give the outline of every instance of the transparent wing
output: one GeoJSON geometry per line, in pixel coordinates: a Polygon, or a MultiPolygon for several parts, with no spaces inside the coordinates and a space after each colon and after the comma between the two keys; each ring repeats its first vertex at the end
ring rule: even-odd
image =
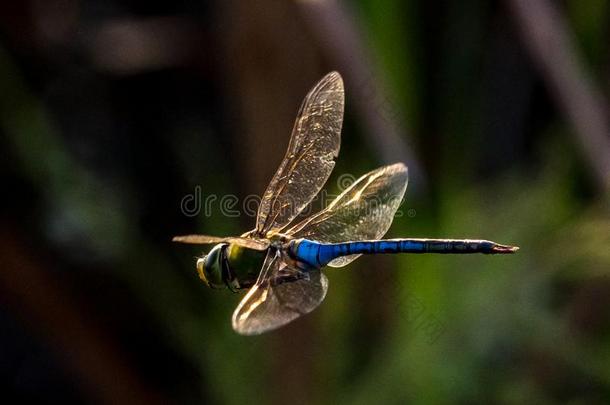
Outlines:
{"type": "Polygon", "coordinates": [[[233,314],[232,321],[233,330],[244,335],[251,335],[260,334],[284,325],[299,317],[312,311],[324,300],[328,287],[328,279],[318,270],[304,272],[291,266],[283,260],[281,252],[271,247],[268,253],[260,274],[256,282],[239,304],[233,314]]]}
{"type": "Polygon", "coordinates": [[[294,126],[286,155],[263,195],[259,208],[255,233],[263,238],[268,231],[278,230],[292,221],[312,200],[322,187],[332,172],[340,146],[340,134],[342,125],[344,108],[344,91],[342,78],[336,71],[327,75],[311,90],[302,103],[294,126]]]}
{"type": "Polygon", "coordinates": [[[269,241],[262,239],[256,239],[248,237],[220,237],[204,235],[185,235],[181,236],[175,236],[171,241],[188,244],[208,244],[229,243],[238,245],[247,248],[264,251],[269,247],[269,241]]]}
{"type": "MultiPolygon", "coordinates": [[[[332,243],[349,241],[370,240],[382,238],[391,225],[395,214],[403,198],[408,182],[408,170],[404,164],[400,163],[383,167],[365,174],[343,192],[325,209],[301,222],[284,233],[296,238],[304,238],[316,241],[332,243]]],[[[333,260],[329,265],[335,267],[341,267],[356,259],[360,255],[352,255],[333,260]]]]}

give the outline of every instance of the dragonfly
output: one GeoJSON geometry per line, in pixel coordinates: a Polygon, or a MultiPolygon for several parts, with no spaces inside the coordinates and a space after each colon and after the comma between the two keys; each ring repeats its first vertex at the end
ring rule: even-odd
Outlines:
{"type": "Polygon", "coordinates": [[[263,195],[259,205],[254,229],[239,236],[221,237],[197,234],[173,237],[173,241],[190,244],[215,244],[207,255],[197,259],[196,268],[200,279],[211,288],[247,292],[233,313],[232,326],[237,333],[245,335],[256,335],[278,328],[314,310],[325,298],[328,288],[328,279],[322,271],[323,267],[344,267],[362,255],[402,253],[474,254],[512,254],[519,248],[484,240],[456,239],[381,239],[388,230],[401,203],[408,183],[408,169],[404,164],[398,163],[382,167],[365,174],[350,185],[327,206],[316,213],[304,219],[298,215],[310,205],[330,176],[339,152],[344,109],[344,85],[340,73],[332,72],[321,79],[308,93],[300,107],[285,156],[263,195]]]}

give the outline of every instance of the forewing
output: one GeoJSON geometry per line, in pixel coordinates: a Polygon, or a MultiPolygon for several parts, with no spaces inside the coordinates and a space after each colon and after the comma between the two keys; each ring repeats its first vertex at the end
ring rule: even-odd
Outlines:
{"type": "MultiPolygon", "coordinates": [[[[408,182],[408,170],[404,164],[400,163],[383,167],[368,173],[361,177],[342,193],[325,209],[294,226],[285,233],[295,238],[303,238],[321,242],[333,243],[351,241],[379,239],[383,237],[391,225],[395,214],[403,198],[408,182]]],[[[329,265],[335,267],[342,267],[355,259],[360,255],[350,255],[333,260],[329,265]]]]}
{"type": "Polygon", "coordinates": [[[263,238],[267,232],[280,229],[292,221],[315,197],[331,174],[340,146],[340,134],[342,125],[344,108],[344,90],[342,78],[336,71],[327,75],[311,90],[302,103],[294,126],[286,155],[263,195],[258,211],[256,233],[263,238]]]}
{"type": "Polygon", "coordinates": [[[256,282],[239,304],[233,314],[232,325],[235,331],[244,335],[254,335],[278,328],[311,311],[317,307],[325,297],[328,286],[328,279],[318,270],[304,272],[291,266],[283,260],[280,252],[274,249],[270,249],[259,277],[256,282]]]}
{"type": "Polygon", "coordinates": [[[268,240],[245,237],[220,237],[205,235],[183,235],[181,236],[175,236],[171,241],[188,244],[208,244],[229,243],[238,245],[246,248],[263,251],[269,247],[269,242],[268,240]]]}

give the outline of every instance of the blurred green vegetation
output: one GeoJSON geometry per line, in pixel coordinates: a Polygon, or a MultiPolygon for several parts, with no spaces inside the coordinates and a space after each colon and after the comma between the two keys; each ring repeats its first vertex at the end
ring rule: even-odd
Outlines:
{"type": "MultiPolygon", "coordinates": [[[[607,196],[596,195],[569,123],[560,114],[521,47],[503,7],[478,0],[451,1],[443,8],[414,1],[360,1],[352,4],[400,120],[404,121],[427,171],[430,188],[426,194],[407,198],[388,236],[485,238],[522,247],[518,254],[510,257],[403,256],[388,258],[363,258],[344,269],[329,269],[330,290],[327,299],[315,313],[277,333],[245,338],[231,331],[230,317],[241,296],[225,291],[211,291],[198,281],[193,260],[201,251],[169,244],[172,235],[189,232],[236,235],[249,229],[253,218],[224,218],[215,204],[210,217],[185,218],[180,212],[180,199],[201,184],[205,193],[242,195],[249,187],[242,174],[249,169],[229,151],[240,147],[244,135],[231,123],[237,110],[218,83],[232,77],[203,79],[177,68],[129,79],[96,72],[78,73],[58,63],[66,72],[64,87],[77,86],[69,75],[84,75],[84,90],[97,81],[109,88],[115,134],[138,133],[124,143],[96,139],[87,146],[87,114],[98,106],[78,107],[79,98],[64,94],[55,98],[37,90],[36,73],[22,67],[32,62],[5,37],[0,59],[0,125],[9,158],[2,165],[20,186],[7,204],[27,220],[5,213],[3,222],[32,235],[51,261],[45,270],[69,279],[70,291],[86,301],[96,317],[114,319],[108,328],[125,352],[139,353],[124,360],[143,373],[143,381],[176,403],[282,403],[294,395],[309,403],[605,403],[610,397],[610,249],[610,216],[607,196]],[[81,146],[93,148],[111,144],[111,149],[91,152],[102,164],[83,159],[81,146]],[[56,116],[75,120],[78,133],[71,138],[61,132],[70,126],[56,116]],[[58,112],[52,101],[59,101],[76,110],[74,115],[58,112]],[[126,113],[141,112],[129,125],[120,124],[126,113]],[[172,105],[160,113],[146,102],[172,105]],[[184,103],[174,100],[180,90],[188,94],[184,103]],[[157,358],[156,344],[170,353],[157,358]],[[115,280],[117,286],[105,287],[101,279],[115,280]],[[210,110],[201,114],[199,102],[206,102],[210,110]],[[193,95],[206,89],[213,95],[193,95]],[[113,148],[129,152],[113,155],[113,148]],[[154,88],[158,80],[167,87],[154,88]]],[[[565,10],[585,59],[599,83],[608,83],[608,6],[606,1],[565,1],[565,10]]],[[[341,154],[329,186],[332,191],[341,173],[363,174],[379,165],[351,108],[352,89],[347,83],[347,120],[341,154]]],[[[289,133],[275,136],[283,149],[289,133]]],[[[274,166],[282,156],[267,154],[274,166]]]]}

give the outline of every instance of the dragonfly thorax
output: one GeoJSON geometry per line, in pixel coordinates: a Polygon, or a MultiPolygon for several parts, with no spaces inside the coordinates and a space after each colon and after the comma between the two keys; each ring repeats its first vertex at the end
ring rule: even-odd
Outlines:
{"type": "Polygon", "coordinates": [[[235,288],[239,289],[248,288],[252,286],[258,277],[267,251],[259,251],[242,247],[235,244],[230,244],[225,251],[229,273],[234,277],[234,284],[238,284],[235,288]]]}

